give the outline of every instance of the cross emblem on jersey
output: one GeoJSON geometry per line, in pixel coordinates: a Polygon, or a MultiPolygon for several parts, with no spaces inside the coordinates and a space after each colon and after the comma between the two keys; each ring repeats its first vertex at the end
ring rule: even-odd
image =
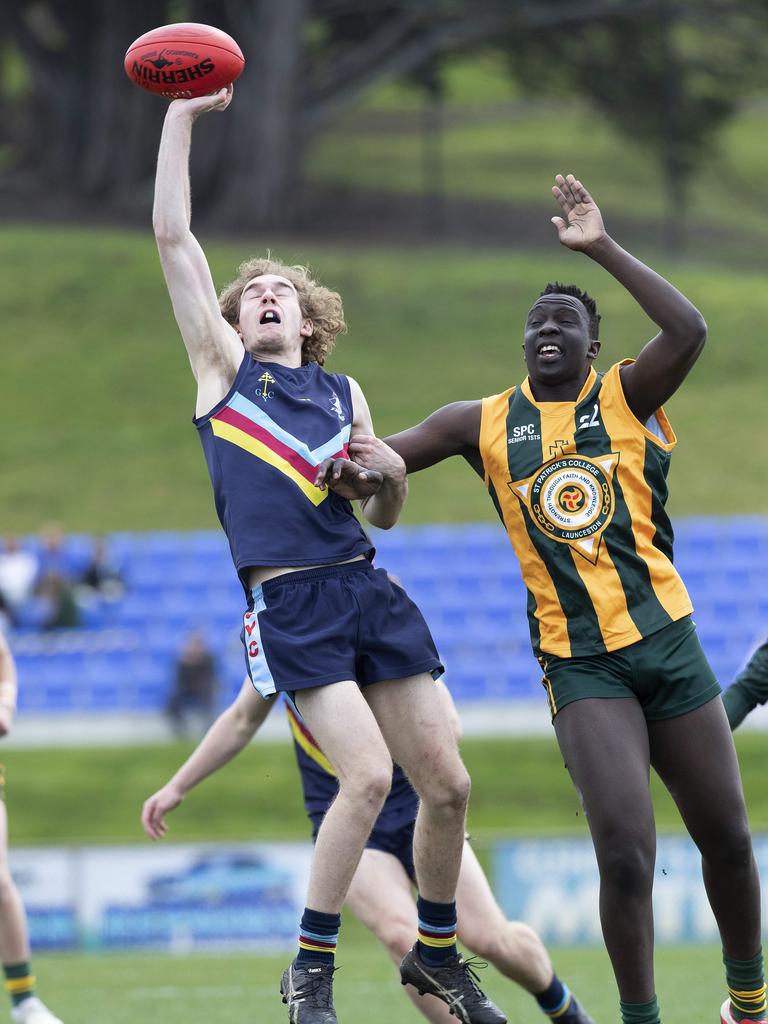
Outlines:
{"type": "Polygon", "coordinates": [[[274,397],[274,392],[269,390],[269,385],[275,383],[275,378],[270,373],[265,371],[258,379],[259,382],[263,384],[263,390],[260,392],[256,391],[265,401],[270,398],[274,397]]]}
{"type": "Polygon", "coordinates": [[[564,457],[567,448],[571,447],[573,443],[571,440],[555,440],[549,447],[549,452],[550,458],[564,457]]]}

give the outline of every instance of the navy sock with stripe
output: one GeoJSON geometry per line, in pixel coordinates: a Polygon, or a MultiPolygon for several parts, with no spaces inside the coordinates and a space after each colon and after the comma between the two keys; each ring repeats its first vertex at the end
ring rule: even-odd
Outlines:
{"type": "Polygon", "coordinates": [[[328,914],[305,908],[301,921],[299,939],[299,951],[296,959],[296,963],[320,962],[333,964],[341,922],[340,914],[328,914]]]}
{"type": "Polygon", "coordinates": [[[569,988],[554,974],[548,989],[534,996],[543,1012],[553,1020],[559,1020],[566,1014],[572,1002],[572,998],[569,988]]]}
{"type": "Polygon", "coordinates": [[[438,966],[457,953],[456,939],[457,916],[455,903],[440,903],[429,901],[419,896],[417,900],[418,924],[418,937],[417,950],[420,958],[427,964],[438,966]]]}

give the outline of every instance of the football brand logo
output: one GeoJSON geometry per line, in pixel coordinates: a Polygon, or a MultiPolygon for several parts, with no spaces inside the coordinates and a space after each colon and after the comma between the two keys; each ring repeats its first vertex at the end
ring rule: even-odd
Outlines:
{"type": "Polygon", "coordinates": [[[576,454],[553,459],[526,480],[509,483],[510,488],[525,505],[538,529],[555,541],[567,544],[593,564],[597,562],[602,534],[610,523],[615,510],[613,475],[619,460],[619,453],[610,453],[604,456],[590,458],[576,454]]]}

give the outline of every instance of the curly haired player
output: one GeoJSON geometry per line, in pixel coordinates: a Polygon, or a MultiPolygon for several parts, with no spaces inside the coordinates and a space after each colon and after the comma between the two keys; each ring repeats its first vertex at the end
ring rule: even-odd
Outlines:
{"type": "Polygon", "coordinates": [[[304,269],[266,260],[244,264],[236,281],[217,298],[204,253],[191,231],[188,165],[193,123],[203,112],[227,108],[232,87],[209,96],[170,103],[159,147],[153,223],[166,283],[197,384],[196,425],[202,442],[218,511],[247,600],[243,631],[249,674],[262,697],[288,691],[339,776],[339,794],[325,817],[317,837],[296,959],[284,970],[280,987],[292,1024],[336,1024],[331,988],[341,907],[372,828],[390,789],[393,758],[406,770],[421,799],[413,847],[419,888],[419,936],[403,967],[417,976],[422,989],[442,994],[465,1024],[502,1024],[507,1019],[478,988],[456,949],[455,893],[461,857],[469,781],[445,712],[431,682],[443,669],[425,621],[404,591],[371,565],[372,547],[348,500],[362,498],[362,512],[372,524],[386,529],[396,522],[408,491],[402,459],[384,446],[378,471],[366,471],[347,458],[350,437],[373,434],[370,412],[358,383],[343,375],[327,373],[322,364],[344,323],[340,296],[318,285],[304,269]]]}

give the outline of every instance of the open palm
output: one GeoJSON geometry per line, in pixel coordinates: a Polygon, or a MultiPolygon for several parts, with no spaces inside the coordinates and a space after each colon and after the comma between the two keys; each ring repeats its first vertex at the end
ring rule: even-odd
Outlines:
{"type": "Polygon", "coordinates": [[[583,250],[605,235],[602,217],[596,204],[584,186],[571,174],[565,176],[558,174],[552,192],[561,207],[563,216],[552,217],[552,221],[557,229],[560,242],[568,248],[579,251],[583,250]]]}

